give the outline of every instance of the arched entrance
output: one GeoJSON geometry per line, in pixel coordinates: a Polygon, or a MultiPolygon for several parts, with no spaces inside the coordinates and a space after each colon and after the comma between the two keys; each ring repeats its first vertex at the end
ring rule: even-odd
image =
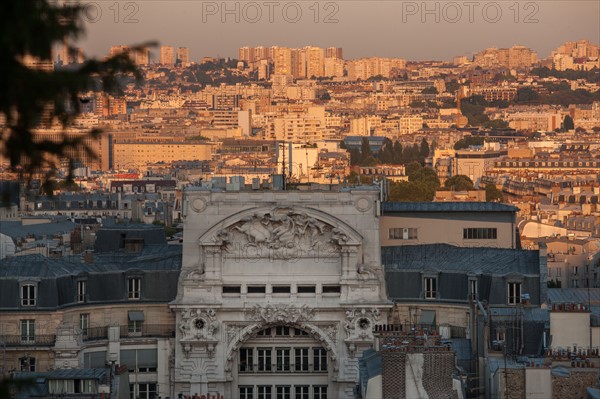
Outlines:
{"type": "Polygon", "coordinates": [[[294,398],[307,399],[325,399],[332,396],[331,382],[338,369],[331,336],[336,331],[328,332],[317,326],[305,323],[263,323],[250,327],[236,345],[231,348],[231,375],[233,380],[232,395],[245,399],[290,399],[294,398]]]}

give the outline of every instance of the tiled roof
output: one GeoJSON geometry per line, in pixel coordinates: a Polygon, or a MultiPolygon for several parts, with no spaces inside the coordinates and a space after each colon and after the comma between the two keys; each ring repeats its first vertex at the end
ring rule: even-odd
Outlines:
{"type": "Polygon", "coordinates": [[[76,256],[56,259],[49,258],[38,254],[5,258],[0,261],[0,278],[23,277],[52,278],[69,275],[77,275],[81,273],[101,273],[115,271],[124,271],[134,269],[150,271],[157,270],[179,270],[181,266],[181,246],[172,246],[162,245],[160,246],[147,246],[139,253],[134,254],[122,252],[113,252],[106,255],[94,253],[92,263],[85,263],[80,256],[76,256]]]}
{"type": "Polygon", "coordinates": [[[588,304],[588,302],[592,305],[600,305],[600,288],[552,288],[548,290],[548,298],[550,302],[563,303],[588,304]]]}
{"type": "Polygon", "coordinates": [[[534,274],[539,274],[539,255],[537,251],[531,251],[515,249],[493,248],[476,248],[458,247],[445,244],[429,244],[427,245],[410,245],[387,247],[381,247],[382,262],[387,272],[406,270],[423,270],[454,271],[478,273],[487,273],[502,275],[513,273],[534,274]]]}
{"type": "Polygon", "coordinates": [[[518,208],[506,204],[491,202],[382,202],[382,211],[384,212],[514,212],[518,211],[518,208]]]}

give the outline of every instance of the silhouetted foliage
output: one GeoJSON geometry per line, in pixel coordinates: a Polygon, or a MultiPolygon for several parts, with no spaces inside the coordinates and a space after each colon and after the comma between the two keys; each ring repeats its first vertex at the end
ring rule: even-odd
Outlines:
{"type": "Polygon", "coordinates": [[[462,114],[468,118],[469,125],[474,126],[480,126],[489,121],[489,119],[484,113],[485,108],[487,104],[486,100],[481,96],[476,95],[470,97],[464,98],[461,102],[461,110],[462,114]]]}
{"type": "Polygon", "coordinates": [[[533,89],[528,87],[523,87],[525,88],[518,88],[517,93],[516,102],[520,103],[525,102],[536,102],[540,99],[540,95],[534,90],[533,89]]]}
{"type": "Polygon", "coordinates": [[[534,68],[530,71],[532,75],[536,75],[542,78],[553,77],[571,80],[584,79],[590,82],[600,83],[600,70],[596,68],[588,71],[580,70],[574,70],[570,69],[563,71],[559,71],[555,69],[551,69],[546,67],[539,68],[534,68]]]}
{"type": "Polygon", "coordinates": [[[570,115],[566,115],[564,118],[563,123],[563,129],[567,131],[575,128],[573,119],[572,118],[570,115]]]}
{"type": "Polygon", "coordinates": [[[469,148],[471,146],[479,146],[483,145],[484,141],[484,138],[479,136],[466,136],[466,137],[462,139],[457,141],[454,146],[454,149],[458,150],[461,149],[469,148]]]}
{"type": "MultiPolygon", "coordinates": [[[[83,33],[82,6],[70,3],[61,4],[45,0],[5,1],[0,6],[0,63],[2,70],[0,77],[0,112],[6,121],[2,131],[3,155],[8,159],[13,170],[19,170],[28,175],[44,171],[48,177],[53,174],[56,167],[56,159],[68,159],[71,169],[78,155],[85,153],[92,157],[92,151],[85,141],[88,137],[75,137],[64,134],[60,141],[35,139],[33,129],[46,126],[50,123],[42,119],[50,110],[65,129],[79,113],[81,104],[80,93],[92,90],[101,90],[114,94],[120,94],[120,77],[131,75],[140,80],[142,76],[125,52],[105,60],[88,60],[78,68],[51,70],[27,67],[25,60],[30,56],[37,61],[52,62],[52,49],[55,44],[76,38],[83,33]]],[[[91,130],[88,136],[97,140],[101,131],[91,130]]]]}
{"type": "Polygon", "coordinates": [[[486,196],[486,201],[491,202],[499,202],[503,200],[503,195],[502,191],[497,188],[494,184],[489,183],[485,186],[486,196]]]}
{"type": "Polygon", "coordinates": [[[423,159],[424,158],[428,157],[430,153],[430,149],[428,144],[425,138],[423,138],[420,145],[420,155],[423,159]]]}
{"type": "Polygon", "coordinates": [[[408,182],[392,182],[390,186],[389,201],[432,201],[436,191],[439,187],[440,183],[435,171],[430,168],[424,168],[416,161],[406,165],[406,173],[408,176],[408,182]]]}
{"type": "Polygon", "coordinates": [[[474,189],[473,185],[473,181],[466,175],[456,175],[449,178],[445,181],[444,186],[447,190],[456,191],[468,191],[474,189]]]}

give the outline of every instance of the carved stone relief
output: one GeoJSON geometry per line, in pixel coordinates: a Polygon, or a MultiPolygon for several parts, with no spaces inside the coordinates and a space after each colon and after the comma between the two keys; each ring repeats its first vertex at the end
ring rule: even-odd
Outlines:
{"type": "Polygon", "coordinates": [[[264,306],[260,305],[256,305],[252,308],[247,310],[248,317],[252,320],[270,324],[276,323],[281,324],[293,324],[312,319],[314,315],[314,310],[307,305],[303,305],[299,307],[289,304],[280,304],[276,305],[268,304],[264,306]]]}
{"type": "Polygon", "coordinates": [[[301,253],[317,252],[326,256],[339,252],[342,246],[348,244],[349,238],[339,227],[331,225],[300,211],[296,211],[289,208],[275,208],[270,211],[261,213],[255,213],[245,217],[238,222],[217,232],[212,240],[215,246],[226,252],[237,252],[236,245],[244,248],[253,247],[254,251],[248,253],[262,254],[269,253],[284,258],[301,253]]]}
{"type": "Polygon", "coordinates": [[[347,335],[347,340],[371,340],[374,338],[373,333],[373,327],[380,317],[380,312],[377,308],[371,309],[366,309],[350,309],[346,311],[346,319],[343,324],[344,329],[347,335]]]}
{"type": "Polygon", "coordinates": [[[218,341],[216,334],[219,328],[219,323],[216,318],[216,312],[212,309],[184,309],[181,313],[181,317],[178,326],[181,336],[180,342],[185,356],[188,358],[194,346],[204,346],[211,357],[214,352],[214,347],[218,341]]]}

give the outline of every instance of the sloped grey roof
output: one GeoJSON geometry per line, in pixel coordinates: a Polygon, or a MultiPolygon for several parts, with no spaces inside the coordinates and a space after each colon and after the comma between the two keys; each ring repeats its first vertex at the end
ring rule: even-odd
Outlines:
{"type": "Polygon", "coordinates": [[[48,223],[26,225],[22,225],[20,221],[2,221],[0,224],[0,233],[4,234],[14,239],[25,237],[29,235],[34,235],[35,237],[48,236],[61,233],[70,233],[74,228],[76,224],[68,220],[60,221],[48,223]]]}
{"type": "Polygon", "coordinates": [[[522,311],[523,313],[523,320],[528,321],[549,322],[549,313],[548,309],[524,307],[522,309],[515,307],[492,307],[488,310],[491,316],[496,319],[511,318],[522,311]]]}
{"type": "Polygon", "coordinates": [[[445,244],[429,244],[425,245],[410,245],[387,247],[381,247],[382,264],[387,272],[414,270],[430,270],[434,271],[484,273],[488,274],[503,275],[512,273],[533,274],[539,274],[539,255],[537,251],[532,251],[516,249],[492,248],[474,248],[458,247],[445,244]]]}
{"type": "Polygon", "coordinates": [[[58,369],[46,372],[16,372],[14,375],[15,379],[26,378],[35,378],[33,379],[41,378],[58,380],[59,379],[88,379],[105,380],[106,370],[105,368],[89,368],[87,369],[58,369]]]}
{"type": "Polygon", "coordinates": [[[37,254],[5,258],[0,261],[0,278],[26,277],[49,278],[79,274],[83,272],[92,273],[99,273],[137,269],[150,271],[155,270],[180,270],[182,246],[163,246],[147,246],[138,254],[133,254],[122,252],[114,252],[106,255],[94,254],[92,263],[83,263],[81,257],[77,256],[54,259],[37,254]]]}
{"type": "Polygon", "coordinates": [[[471,342],[470,339],[462,338],[455,338],[451,339],[447,339],[442,342],[447,342],[451,344],[452,349],[456,354],[457,360],[471,360],[472,358],[471,342]]]}
{"type": "Polygon", "coordinates": [[[382,202],[382,212],[515,212],[519,209],[513,206],[500,203],[490,202],[382,202]]]}
{"type": "Polygon", "coordinates": [[[360,380],[361,388],[363,395],[366,391],[367,386],[370,379],[382,374],[382,359],[381,354],[374,349],[371,348],[364,351],[361,358],[358,359],[359,366],[360,380]]]}
{"type": "Polygon", "coordinates": [[[548,298],[550,302],[562,303],[588,304],[588,302],[594,305],[600,305],[600,288],[552,288],[548,290],[548,298]]]}
{"type": "Polygon", "coordinates": [[[96,234],[97,239],[94,245],[96,251],[101,252],[107,252],[119,250],[124,247],[124,239],[139,238],[144,239],[144,246],[153,245],[162,245],[166,244],[165,229],[161,226],[139,224],[133,225],[117,225],[108,227],[104,227],[98,230],[96,234]]]}

